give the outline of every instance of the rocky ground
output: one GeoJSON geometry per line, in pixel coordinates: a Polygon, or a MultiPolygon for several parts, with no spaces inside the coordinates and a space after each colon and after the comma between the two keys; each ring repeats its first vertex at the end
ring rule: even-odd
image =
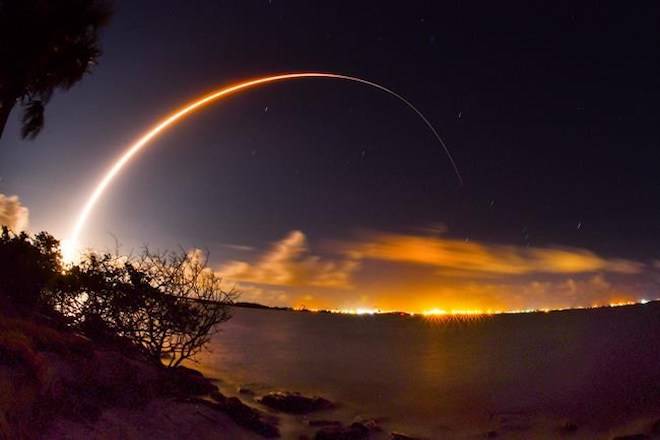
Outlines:
{"type": "Polygon", "coordinates": [[[64,418],[55,420],[41,438],[68,440],[99,439],[144,439],[157,438],[163,440],[177,440],[186,438],[203,440],[228,439],[245,440],[260,439],[264,437],[237,425],[228,415],[198,403],[179,402],[169,399],[154,399],[145,405],[138,408],[115,407],[107,409],[95,420],[82,422],[64,418]]]}
{"type": "MultiPolygon", "coordinates": [[[[280,437],[280,415],[311,415],[335,407],[334,403],[320,397],[309,397],[294,393],[268,393],[262,396],[251,395],[250,406],[238,398],[222,395],[214,383],[195,370],[183,367],[169,369],[153,364],[130,348],[95,344],[79,335],[54,327],[51,323],[0,316],[0,439],[142,439],[146,438],[173,439],[189,438],[204,439],[248,439],[280,437]]],[[[296,438],[335,439],[367,439],[372,432],[382,432],[374,421],[356,422],[345,425],[337,421],[310,418],[308,426],[311,436],[296,434],[296,438]]]]}

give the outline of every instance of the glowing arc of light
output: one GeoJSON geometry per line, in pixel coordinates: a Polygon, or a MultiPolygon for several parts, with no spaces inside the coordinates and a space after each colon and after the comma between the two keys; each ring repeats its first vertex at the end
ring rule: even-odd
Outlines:
{"type": "Polygon", "coordinates": [[[367,85],[385,92],[403,102],[419,116],[434,135],[443,148],[456,174],[460,185],[463,186],[463,180],[450,151],[430,121],[409,101],[399,94],[379,84],[361,78],[338,74],[313,72],[306,72],[302,73],[292,73],[269,76],[246,81],[223,88],[182,106],[159,122],[150,129],[124,152],[106,173],[97,185],[82,209],[68,239],[63,242],[62,250],[64,259],[70,261],[74,258],[77,247],[79,236],[91,212],[98,200],[114,178],[131,159],[157,135],[189,114],[221,98],[238,92],[242,90],[269,83],[292,79],[311,78],[331,78],[351,81],[367,85]]]}

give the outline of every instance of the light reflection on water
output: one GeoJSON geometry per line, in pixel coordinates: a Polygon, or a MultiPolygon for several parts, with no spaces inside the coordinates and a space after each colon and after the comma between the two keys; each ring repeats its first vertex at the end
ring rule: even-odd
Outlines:
{"type": "Polygon", "coordinates": [[[343,404],[343,417],[359,414],[390,419],[390,426],[433,437],[448,430],[487,429],[497,414],[510,412],[549,416],[554,420],[569,419],[599,429],[660,409],[660,305],[649,304],[630,308],[499,316],[464,322],[454,320],[445,322],[411,318],[376,316],[349,316],[281,311],[234,309],[234,318],[224,325],[212,344],[212,352],[201,359],[203,370],[232,385],[252,384],[256,391],[278,389],[323,395],[343,404]]]}

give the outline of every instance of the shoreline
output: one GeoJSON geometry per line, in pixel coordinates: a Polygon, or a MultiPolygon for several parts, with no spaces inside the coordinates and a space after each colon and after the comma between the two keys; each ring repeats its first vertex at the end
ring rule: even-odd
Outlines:
{"type": "Polygon", "coordinates": [[[70,439],[118,438],[133,439],[150,438],[247,439],[278,438],[303,440],[382,439],[420,439],[531,438],[611,439],[627,435],[640,435],[639,439],[660,437],[660,419],[656,416],[631,417],[614,428],[598,430],[588,424],[552,415],[521,410],[486,413],[478,420],[451,420],[440,430],[441,436],[426,434],[426,426],[410,425],[411,421],[381,418],[378,414],[361,414],[351,402],[331,401],[313,394],[305,395],[267,385],[259,387],[233,382],[230,377],[214,379],[187,367],[169,369],[153,365],[124,349],[96,344],[81,336],[32,321],[0,318],[0,388],[5,399],[0,400],[0,434],[6,439],[70,439]]]}
{"type": "Polygon", "coordinates": [[[309,438],[296,434],[296,438],[341,439],[353,432],[360,438],[367,438],[377,427],[370,421],[346,423],[324,419],[324,411],[337,406],[324,398],[303,396],[297,393],[269,393],[247,399],[248,391],[243,390],[243,398],[224,395],[214,381],[196,370],[185,367],[168,368],[150,363],[129,347],[101,345],[75,333],[33,320],[0,316],[0,439],[106,439],[110,438],[135,439],[150,438],[173,439],[187,438],[212,439],[220,438],[237,439],[290,438],[292,416],[307,415],[312,423],[307,423],[309,438]],[[280,427],[285,427],[286,434],[281,434],[280,427]]]}
{"type": "Polygon", "coordinates": [[[381,427],[386,431],[398,431],[425,438],[482,438],[493,430],[502,438],[559,438],[612,439],[618,436],[642,433],[650,436],[660,415],[660,399],[654,399],[656,365],[627,360],[620,355],[627,353],[635,359],[654,348],[656,339],[646,341],[636,335],[656,327],[660,303],[645,305],[548,313],[509,315],[462,324],[451,321],[434,322],[374,316],[361,317],[305,313],[280,314],[238,309],[208,356],[200,357],[202,373],[222,378],[221,390],[229,395],[244,387],[252,388],[259,394],[275,391],[294,390],[311,395],[325,396],[339,403],[341,408],[331,418],[349,423],[356,417],[382,420],[381,427]],[[622,339],[612,338],[614,329],[625,329],[628,336],[622,339]],[[643,378],[644,387],[636,380],[626,380],[625,371],[643,378]],[[398,356],[389,364],[388,352],[398,356]],[[565,345],[569,338],[575,344],[565,345]]]}
{"type": "Polygon", "coordinates": [[[583,311],[605,311],[618,308],[633,308],[646,305],[655,306],[660,305],[660,299],[641,299],[634,301],[615,302],[607,304],[596,304],[589,306],[579,306],[548,308],[537,308],[514,310],[455,310],[451,309],[447,310],[435,308],[422,312],[410,312],[398,310],[383,310],[371,308],[345,309],[325,309],[301,308],[286,306],[270,306],[258,303],[248,302],[236,302],[230,305],[234,308],[273,311],[279,311],[328,315],[363,317],[400,318],[421,318],[433,320],[468,319],[478,317],[501,317],[521,315],[533,315],[553,313],[567,313],[583,311]]]}

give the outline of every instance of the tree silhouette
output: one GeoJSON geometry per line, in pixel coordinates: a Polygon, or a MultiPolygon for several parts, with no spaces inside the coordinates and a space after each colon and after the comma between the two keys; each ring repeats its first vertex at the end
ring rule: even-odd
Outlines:
{"type": "Polygon", "coordinates": [[[222,290],[222,279],[207,266],[207,255],[198,252],[190,253],[154,253],[145,248],[138,257],[128,257],[88,254],[80,263],[69,268],[50,289],[44,292],[43,298],[49,307],[59,313],[70,326],[80,331],[93,340],[102,341],[124,341],[139,349],[157,364],[165,363],[168,367],[176,367],[186,360],[191,359],[205,348],[220,324],[231,317],[229,307],[237,296],[237,292],[233,290],[222,290]]]}
{"type": "Polygon", "coordinates": [[[54,285],[62,269],[59,248],[59,242],[50,235],[44,232],[31,236],[24,232],[18,233],[12,232],[4,225],[0,230],[0,310],[30,314],[39,308],[40,297],[43,291],[54,285]]]}
{"type": "Polygon", "coordinates": [[[37,136],[44,125],[44,108],[57,88],[67,90],[80,81],[100,57],[99,30],[108,23],[112,8],[103,0],[0,0],[0,134],[1,138],[10,112],[18,102],[23,108],[21,137],[31,139],[37,136]]]}

